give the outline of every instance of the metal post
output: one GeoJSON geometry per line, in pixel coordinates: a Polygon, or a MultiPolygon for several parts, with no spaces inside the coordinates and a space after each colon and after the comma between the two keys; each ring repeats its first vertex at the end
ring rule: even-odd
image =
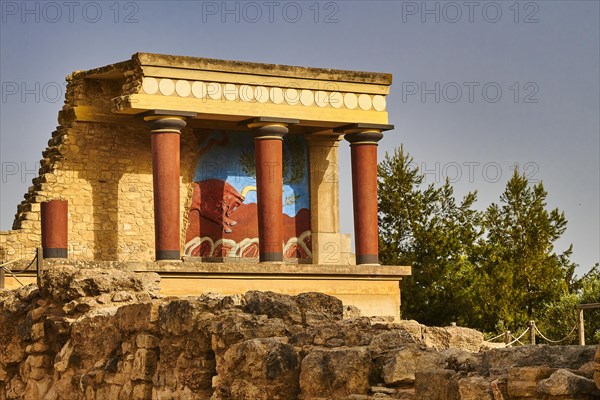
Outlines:
{"type": "Polygon", "coordinates": [[[584,309],[579,307],[578,312],[578,323],[579,341],[579,345],[584,346],[585,346],[585,341],[584,320],[584,309]]]}
{"type": "Polygon", "coordinates": [[[529,320],[530,341],[531,346],[532,345],[536,345],[535,325],[535,321],[531,320],[530,322],[529,320]]]}
{"type": "Polygon", "coordinates": [[[504,338],[504,342],[507,346],[511,341],[511,332],[512,331],[508,330],[505,333],[504,338]]]}
{"type": "Polygon", "coordinates": [[[39,246],[36,250],[36,282],[39,289],[41,286],[41,281],[42,283],[41,277],[43,270],[43,248],[39,246]]]}

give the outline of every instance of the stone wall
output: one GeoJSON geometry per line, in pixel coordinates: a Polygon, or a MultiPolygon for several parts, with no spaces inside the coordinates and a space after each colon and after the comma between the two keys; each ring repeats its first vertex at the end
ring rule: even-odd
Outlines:
{"type": "Polygon", "coordinates": [[[108,269],[77,269],[71,266],[57,266],[44,272],[41,288],[30,285],[14,291],[0,292],[0,399],[181,399],[322,400],[326,399],[511,400],[543,399],[548,400],[593,400],[600,395],[593,382],[595,346],[526,346],[504,349],[480,350],[485,344],[481,333],[465,328],[425,328],[412,320],[396,324],[360,317],[343,318],[345,311],[340,300],[318,293],[305,293],[293,297],[266,292],[249,292],[242,296],[158,297],[158,275],[153,273],[137,274],[108,269]]]}
{"type": "MultiPolygon", "coordinates": [[[[39,176],[34,179],[17,210],[12,230],[0,232],[0,261],[32,257],[36,247],[41,246],[40,205],[42,201],[53,199],[66,199],[69,204],[69,258],[76,260],[151,260],[154,255],[154,231],[152,185],[152,163],[150,149],[150,133],[143,123],[133,117],[112,117],[110,99],[121,94],[125,80],[93,79],[77,73],[69,77],[64,107],[59,115],[59,125],[49,141],[40,164],[39,176]]],[[[183,244],[186,225],[184,220],[191,196],[193,174],[197,157],[195,140],[191,129],[184,129],[181,136],[181,214],[182,226],[181,239],[183,244]]]]}

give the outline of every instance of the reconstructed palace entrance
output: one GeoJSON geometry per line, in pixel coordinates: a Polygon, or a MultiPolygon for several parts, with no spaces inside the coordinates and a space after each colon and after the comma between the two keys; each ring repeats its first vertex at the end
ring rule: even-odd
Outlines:
{"type": "MultiPolygon", "coordinates": [[[[399,281],[410,272],[410,267],[378,265],[377,190],[377,143],[389,129],[386,99],[391,83],[390,74],[298,67],[138,53],[131,60],[71,74],[58,126],[44,154],[40,171],[18,209],[13,229],[0,235],[0,258],[8,260],[33,251],[42,244],[41,229],[48,236],[60,233],[48,248],[49,263],[68,263],[83,266],[112,261],[129,270],[160,272],[162,278],[161,289],[164,294],[242,293],[253,288],[293,294],[309,290],[332,294],[361,309],[365,315],[399,316],[399,281]],[[351,146],[355,251],[353,255],[349,235],[339,232],[338,146],[351,146]],[[42,227],[42,202],[62,199],[65,207],[46,206],[46,221],[60,221],[51,213],[64,213],[64,233],[57,223],[42,227]]],[[[7,286],[16,284],[7,276],[7,286]]]]}

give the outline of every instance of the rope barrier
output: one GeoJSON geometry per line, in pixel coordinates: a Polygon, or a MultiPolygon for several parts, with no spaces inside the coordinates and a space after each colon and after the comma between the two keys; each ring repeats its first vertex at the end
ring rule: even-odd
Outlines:
{"type": "Polygon", "coordinates": [[[538,329],[537,325],[535,325],[535,329],[538,334],[545,340],[551,343],[558,343],[562,342],[571,336],[577,327],[577,323],[568,334],[563,338],[559,340],[553,340],[549,339],[541,333],[542,332],[538,329]]]}
{"type": "Polygon", "coordinates": [[[17,277],[12,271],[3,265],[0,267],[0,268],[6,272],[7,272],[12,275],[15,280],[22,286],[25,286],[17,277]]]}
{"type": "Polygon", "coordinates": [[[490,342],[501,337],[505,335],[505,333],[502,333],[494,337],[489,339],[486,339],[484,340],[490,342]]]}
{"type": "MultiPolygon", "coordinates": [[[[520,339],[528,332],[530,328],[529,327],[525,329],[525,331],[514,340],[513,341],[506,344],[505,347],[511,346],[513,344],[517,342],[524,344],[518,340],[520,339]]],[[[510,335],[513,337],[515,336],[510,335]]]]}
{"type": "Polygon", "coordinates": [[[2,264],[0,264],[0,267],[4,267],[5,266],[22,260],[24,258],[21,258],[17,259],[6,262],[2,264]]]}
{"type": "MultiPolygon", "coordinates": [[[[18,278],[14,272],[10,270],[10,269],[6,266],[25,259],[26,258],[22,257],[21,258],[9,261],[2,264],[0,264],[0,268],[11,275],[21,286],[25,286],[18,278]]],[[[37,252],[34,256],[34,257],[30,263],[25,268],[18,272],[16,273],[20,274],[28,270],[33,264],[36,261],[37,257],[37,252]]]]}
{"type": "MultiPolygon", "coordinates": [[[[576,324],[567,335],[563,338],[559,340],[554,340],[550,339],[543,334],[534,323],[534,328],[536,332],[541,338],[550,343],[559,343],[564,341],[570,337],[574,333],[577,328],[576,324]]],[[[531,328],[528,327],[517,337],[511,334],[510,335],[513,340],[505,345],[506,348],[516,343],[523,345],[526,345],[519,340],[529,332],[531,328]]],[[[502,333],[492,338],[485,340],[490,342],[501,337],[507,333],[502,333]]]]}
{"type": "MultiPolygon", "coordinates": [[[[25,257],[21,257],[21,258],[16,259],[0,264],[0,267],[3,267],[10,264],[20,261],[25,259],[25,257]]],[[[26,268],[21,271],[23,271],[27,270],[33,263],[36,259],[37,257],[37,253],[34,253],[34,258],[26,268]]]]}
{"type": "MultiPolygon", "coordinates": [[[[518,339],[515,339],[519,344],[524,346],[525,344],[518,339]]],[[[511,335],[514,339],[515,337],[511,335]]]]}

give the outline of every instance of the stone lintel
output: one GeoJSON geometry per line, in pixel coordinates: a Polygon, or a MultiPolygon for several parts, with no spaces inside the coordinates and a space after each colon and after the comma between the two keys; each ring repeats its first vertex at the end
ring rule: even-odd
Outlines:
{"type": "Polygon", "coordinates": [[[121,268],[129,271],[166,273],[170,274],[219,275],[223,276],[244,275],[263,277],[270,276],[325,277],[366,279],[400,279],[405,276],[411,275],[411,266],[381,266],[369,265],[365,266],[347,265],[313,264],[270,264],[260,263],[256,260],[243,260],[237,259],[237,262],[221,263],[195,262],[193,258],[184,257],[184,263],[152,262],[133,262],[87,261],[57,260],[44,260],[46,268],[56,265],[70,265],[80,268],[121,268]]]}
{"type": "Polygon", "coordinates": [[[239,122],[238,125],[243,126],[247,126],[253,124],[271,124],[290,125],[294,125],[299,124],[300,121],[297,119],[284,118],[276,117],[267,117],[261,116],[263,117],[258,117],[252,118],[245,120],[239,122]]]}
{"type": "Polygon", "coordinates": [[[383,125],[388,122],[386,100],[392,80],[390,74],[356,71],[350,71],[221,60],[142,53],[137,53],[132,58],[131,64],[122,64],[119,68],[130,66],[130,70],[107,75],[105,68],[97,69],[97,74],[91,76],[81,72],[75,75],[105,79],[114,78],[125,79],[122,92],[112,98],[112,111],[116,114],[136,114],[155,109],[166,109],[210,115],[216,120],[231,120],[232,116],[238,122],[257,114],[286,119],[291,118],[301,121],[302,125],[312,122],[339,125],[360,121],[383,125]]]}
{"type": "MultiPolygon", "coordinates": [[[[209,263],[192,261],[184,256],[184,262],[126,262],[94,261],[43,260],[46,268],[56,265],[70,265],[80,268],[114,268],[138,272],[155,272],[161,275],[172,275],[219,276],[223,278],[241,276],[262,278],[273,277],[278,277],[287,279],[295,277],[300,278],[319,278],[385,280],[398,280],[411,275],[411,266],[351,265],[307,264],[270,264],[254,262],[209,263]]],[[[24,272],[23,276],[35,276],[35,271],[28,274],[24,272]]],[[[19,268],[13,268],[15,273],[20,273],[19,268]]]]}
{"type": "Polygon", "coordinates": [[[169,110],[155,109],[151,110],[135,115],[142,118],[150,116],[162,116],[167,117],[171,116],[189,118],[195,118],[197,115],[197,113],[174,110],[169,110]]]}
{"type": "Polygon", "coordinates": [[[132,56],[132,60],[143,66],[157,66],[176,67],[184,69],[238,73],[250,73],[261,75],[288,77],[305,77],[309,76],[315,79],[362,83],[371,83],[390,86],[392,82],[392,75],[387,73],[356,71],[286,65],[215,59],[139,52],[132,56]]]}
{"type": "Polygon", "coordinates": [[[380,131],[378,132],[386,131],[394,129],[394,125],[388,124],[359,123],[354,123],[335,128],[334,131],[338,133],[343,134],[347,132],[370,131],[380,131]]]}

